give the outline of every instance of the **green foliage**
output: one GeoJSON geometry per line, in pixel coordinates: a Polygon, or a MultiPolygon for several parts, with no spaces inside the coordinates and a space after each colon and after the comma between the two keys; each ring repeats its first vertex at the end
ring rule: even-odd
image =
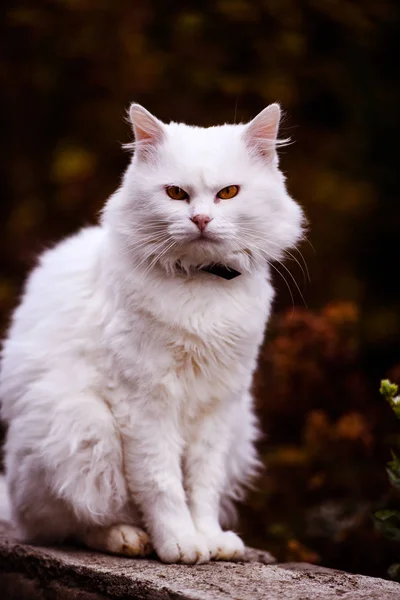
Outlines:
{"type": "Polygon", "coordinates": [[[399,389],[397,385],[392,383],[387,379],[381,381],[380,392],[383,397],[387,400],[396,416],[396,417],[400,419],[400,395],[397,395],[399,389]]]}
{"type": "MultiPolygon", "coordinates": [[[[375,511],[374,518],[374,522],[377,529],[387,538],[395,542],[400,542],[400,510],[390,509],[375,511]]],[[[385,398],[391,407],[397,418],[400,418],[400,398],[398,395],[398,386],[387,379],[381,381],[380,391],[381,395],[385,398]]],[[[387,465],[387,471],[390,482],[395,489],[400,491],[400,459],[392,450],[392,460],[387,465]]],[[[400,564],[396,563],[389,568],[388,573],[390,577],[400,581],[400,564]]]]}
{"type": "Polygon", "coordinates": [[[400,542],[400,511],[394,510],[382,510],[375,512],[374,516],[377,528],[388,538],[395,541],[400,542]]]}
{"type": "Polygon", "coordinates": [[[389,478],[390,482],[396,489],[400,490],[400,461],[397,455],[392,451],[392,461],[388,462],[387,467],[387,471],[389,478]]]}
{"type": "Polygon", "coordinates": [[[394,563],[394,564],[390,566],[388,570],[388,574],[390,578],[396,580],[396,581],[400,581],[400,563],[394,563]]]}
{"type": "MultiPolygon", "coordinates": [[[[393,383],[390,380],[386,379],[381,381],[380,392],[383,397],[387,400],[397,418],[400,419],[400,396],[398,396],[398,385],[393,383]]],[[[396,489],[400,490],[400,459],[393,450],[392,453],[392,460],[387,465],[387,471],[390,482],[396,489]]]]}

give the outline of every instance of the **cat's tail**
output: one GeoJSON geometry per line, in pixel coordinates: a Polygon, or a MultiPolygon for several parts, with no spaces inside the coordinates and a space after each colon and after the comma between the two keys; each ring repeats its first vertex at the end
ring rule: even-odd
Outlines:
{"type": "Polygon", "coordinates": [[[8,488],[5,476],[0,474],[0,520],[7,521],[11,520],[11,505],[8,488]]]}

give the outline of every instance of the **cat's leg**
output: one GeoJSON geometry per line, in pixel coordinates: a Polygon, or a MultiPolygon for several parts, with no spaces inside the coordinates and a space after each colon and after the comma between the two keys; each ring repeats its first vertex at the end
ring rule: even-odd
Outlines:
{"type": "Polygon", "coordinates": [[[32,388],[25,399],[31,408],[18,416],[10,425],[6,449],[7,474],[15,521],[24,539],[44,543],[58,543],[70,538],[78,539],[92,548],[114,553],[130,555],[146,555],[149,551],[149,541],[146,533],[137,527],[137,517],[129,506],[127,489],[124,477],[121,442],[110,411],[100,398],[90,392],[76,393],[70,397],[39,401],[31,396],[36,391],[32,388]]]}
{"type": "Polygon", "coordinates": [[[254,403],[251,393],[243,395],[232,423],[232,438],[226,462],[226,484],[221,498],[220,511],[220,521],[224,527],[231,527],[237,520],[237,511],[234,503],[243,500],[246,490],[260,473],[263,466],[256,449],[256,443],[260,436],[259,424],[254,409],[254,403]]]}
{"type": "Polygon", "coordinates": [[[182,478],[181,462],[183,443],[178,430],[176,414],[170,407],[162,407],[162,400],[147,401],[141,407],[140,416],[132,414],[124,423],[121,429],[123,433],[125,470],[128,484],[135,502],[139,506],[153,545],[159,557],[163,562],[172,563],[180,562],[190,564],[207,562],[211,557],[205,540],[196,530],[187,503],[182,478]]]}
{"type": "Polygon", "coordinates": [[[234,477],[235,464],[229,472],[227,465],[230,461],[230,453],[237,440],[236,435],[244,409],[242,399],[228,405],[221,402],[213,411],[206,412],[202,419],[196,422],[196,437],[191,442],[188,448],[185,464],[185,485],[187,492],[189,505],[197,530],[206,537],[212,557],[221,560],[240,559],[244,553],[244,544],[237,534],[232,531],[223,531],[219,522],[221,500],[227,492],[234,493],[234,488],[228,489],[236,484],[234,477]]]}

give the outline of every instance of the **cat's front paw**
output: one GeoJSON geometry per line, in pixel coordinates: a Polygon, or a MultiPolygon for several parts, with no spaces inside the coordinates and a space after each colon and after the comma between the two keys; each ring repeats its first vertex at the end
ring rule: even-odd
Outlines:
{"type": "Polygon", "coordinates": [[[156,551],[161,561],[168,563],[201,564],[208,562],[211,558],[208,546],[206,540],[199,534],[194,535],[178,536],[169,539],[160,544],[154,543],[156,551]]]}
{"type": "Polygon", "coordinates": [[[244,557],[245,547],[243,542],[238,535],[231,531],[221,531],[207,536],[208,547],[212,558],[216,560],[233,561],[242,559],[244,557]]]}

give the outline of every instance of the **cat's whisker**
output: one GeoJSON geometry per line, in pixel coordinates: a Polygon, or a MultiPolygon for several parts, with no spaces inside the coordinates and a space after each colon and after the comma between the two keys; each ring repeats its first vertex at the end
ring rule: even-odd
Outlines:
{"type": "MultiPolygon", "coordinates": [[[[290,256],[298,265],[302,272],[304,281],[308,280],[309,283],[311,281],[310,276],[309,270],[307,264],[303,255],[298,247],[294,247],[293,250],[297,251],[300,255],[302,259],[303,265],[304,263],[304,268],[297,258],[287,249],[283,251],[290,256]]],[[[264,240],[268,243],[280,247],[280,245],[268,238],[261,236],[257,230],[244,227],[241,227],[241,230],[245,231],[245,232],[255,236],[257,239],[264,240]]]]}
{"type": "Polygon", "coordinates": [[[147,272],[161,260],[165,254],[167,254],[176,244],[176,243],[173,239],[170,244],[158,254],[158,255],[152,262],[147,272]]]}
{"type": "Polygon", "coordinates": [[[141,237],[145,238],[147,236],[167,235],[167,231],[162,227],[159,228],[151,228],[133,229],[130,233],[133,239],[141,238],[141,237]]]}
{"type": "Polygon", "coordinates": [[[125,245],[130,249],[135,249],[139,246],[140,247],[149,246],[153,244],[158,243],[170,237],[164,234],[159,236],[158,238],[155,238],[154,235],[141,235],[136,237],[132,237],[131,241],[125,245]]]}
{"type": "MultiPolygon", "coordinates": [[[[292,280],[297,289],[304,304],[307,308],[307,305],[302,292],[295,278],[289,269],[279,259],[271,254],[266,252],[266,255],[271,259],[278,263],[288,274],[292,280]]],[[[263,251],[264,250],[256,246],[259,250],[263,251]]],[[[271,265],[271,261],[268,261],[270,265],[271,265]]]]}
{"type": "MultiPolygon", "coordinates": [[[[162,247],[162,245],[166,243],[170,238],[167,238],[164,240],[155,246],[157,247],[151,249],[149,253],[145,255],[143,259],[137,264],[135,264],[135,266],[133,270],[132,269],[132,273],[136,271],[141,265],[151,258],[158,249],[162,247]]],[[[129,252],[125,253],[129,255],[129,252]]]]}
{"type": "MultiPolygon", "coordinates": [[[[140,248],[149,248],[149,249],[150,251],[145,257],[142,262],[141,262],[136,266],[139,266],[146,260],[154,253],[154,248],[150,248],[148,247],[150,246],[149,241],[142,242],[141,244],[138,244],[136,240],[136,244],[129,244],[124,252],[121,253],[122,256],[128,256],[133,254],[131,253],[136,251],[140,248]]],[[[162,244],[166,241],[167,237],[165,240],[161,241],[157,244],[155,249],[156,249],[162,244]]]]}
{"type": "Polygon", "coordinates": [[[124,246],[129,250],[136,250],[136,249],[160,242],[164,239],[170,238],[165,232],[155,233],[150,232],[150,233],[146,235],[142,234],[135,236],[130,233],[130,239],[124,242],[124,246]]]}
{"type": "Polygon", "coordinates": [[[285,255],[287,255],[290,257],[289,260],[291,259],[297,264],[301,271],[303,278],[303,286],[305,286],[307,281],[309,282],[310,280],[309,274],[307,266],[305,270],[304,268],[300,261],[288,250],[284,250],[285,255]]]}
{"type": "Polygon", "coordinates": [[[314,254],[316,254],[316,251],[313,245],[306,235],[305,235],[301,238],[308,243],[312,250],[313,250],[314,254]]]}
{"type": "Polygon", "coordinates": [[[291,297],[292,303],[292,313],[294,310],[294,305],[295,307],[294,298],[291,289],[286,279],[276,266],[276,265],[268,261],[269,266],[271,267],[281,276],[285,283],[289,291],[291,297]]]}
{"type": "Polygon", "coordinates": [[[149,272],[160,260],[175,244],[175,240],[170,240],[170,243],[155,256],[145,271],[143,276],[145,277],[149,272]]]}
{"type": "MultiPolygon", "coordinates": [[[[265,256],[266,254],[264,250],[253,244],[252,245],[253,252],[255,247],[256,250],[273,269],[279,273],[288,288],[292,300],[293,310],[294,308],[294,297],[288,282],[282,273],[278,269],[275,264],[271,263],[265,256]]],[[[305,305],[306,305],[304,297],[297,283],[292,274],[285,266],[285,265],[278,260],[274,257],[270,255],[269,257],[278,262],[278,264],[284,268],[288,273],[292,279],[305,305]]]]}
{"type": "Polygon", "coordinates": [[[152,265],[159,261],[168,251],[174,247],[176,242],[173,240],[171,240],[169,244],[165,248],[161,250],[152,263],[152,265]]]}
{"type": "Polygon", "coordinates": [[[267,259],[264,256],[261,252],[257,252],[257,250],[254,252],[257,253],[262,256],[263,260],[267,262],[267,264],[275,270],[281,277],[285,283],[285,284],[288,289],[291,298],[292,304],[292,311],[294,310],[294,306],[295,306],[293,294],[290,286],[287,280],[283,274],[279,270],[276,265],[276,264],[272,263],[267,259]]]}
{"type": "Polygon", "coordinates": [[[134,229],[143,229],[147,228],[158,227],[167,228],[169,224],[164,221],[144,221],[134,225],[134,229]]]}
{"type": "Polygon", "coordinates": [[[161,232],[165,231],[165,227],[163,226],[159,226],[153,225],[155,226],[147,226],[137,227],[133,228],[131,232],[132,234],[146,232],[144,233],[151,232],[156,232],[160,231],[161,232]]]}
{"type": "MultiPolygon", "coordinates": [[[[269,256],[274,260],[286,271],[293,281],[295,285],[306,308],[307,308],[307,304],[305,300],[304,296],[296,280],[290,270],[279,260],[271,255],[269,256]]],[[[271,264],[270,261],[269,264],[271,264]]]]}
{"type": "MultiPolygon", "coordinates": [[[[296,248],[294,249],[298,250],[303,260],[305,269],[303,267],[299,260],[287,249],[283,251],[292,258],[297,264],[302,272],[304,282],[305,284],[306,280],[310,281],[310,277],[308,268],[304,258],[300,251],[296,248]]],[[[269,239],[268,238],[267,242],[281,249],[280,245],[273,241],[269,239]]],[[[262,239],[264,238],[259,238],[262,239]]]]}
{"type": "Polygon", "coordinates": [[[286,249],[285,252],[287,254],[299,265],[299,267],[302,271],[304,280],[309,282],[312,280],[311,279],[307,263],[302,253],[299,248],[295,247],[294,246],[293,250],[299,253],[300,256],[302,261],[302,264],[299,261],[290,251],[286,249]],[[304,266],[304,270],[302,265],[303,264],[304,266]]]}

